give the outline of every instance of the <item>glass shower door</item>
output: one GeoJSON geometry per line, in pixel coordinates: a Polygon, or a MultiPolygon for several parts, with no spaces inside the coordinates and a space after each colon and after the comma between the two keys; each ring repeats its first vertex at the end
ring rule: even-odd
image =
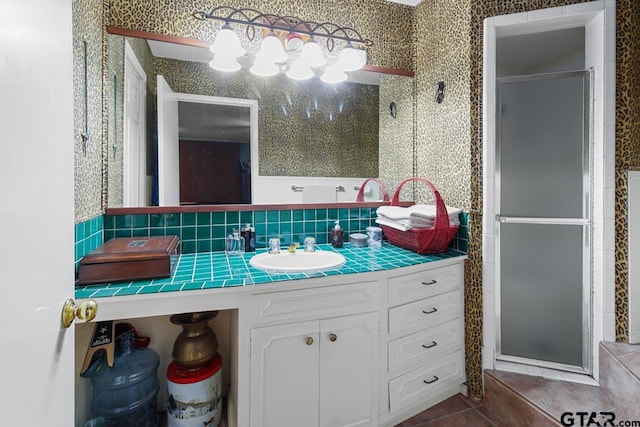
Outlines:
{"type": "Polygon", "coordinates": [[[498,79],[496,170],[497,191],[495,228],[497,257],[496,274],[499,303],[498,359],[580,372],[589,371],[590,308],[589,217],[589,77],[587,71],[502,78],[498,79]]]}

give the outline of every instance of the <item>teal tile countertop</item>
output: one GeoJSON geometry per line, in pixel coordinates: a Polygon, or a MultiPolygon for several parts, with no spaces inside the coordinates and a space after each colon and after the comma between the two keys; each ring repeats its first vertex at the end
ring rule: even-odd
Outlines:
{"type": "Polygon", "coordinates": [[[258,286],[274,282],[378,271],[410,266],[467,255],[463,252],[452,250],[432,255],[422,255],[388,244],[376,249],[362,248],[355,248],[346,242],[344,247],[337,249],[328,244],[317,245],[318,249],[340,252],[346,259],[346,263],[338,269],[309,274],[303,273],[268,273],[250,266],[249,261],[254,254],[264,252],[265,248],[242,255],[228,256],[224,251],[181,254],[172,276],[167,278],[82,286],[75,287],[75,299],[109,297],[182,291],[245,286],[258,286]]]}

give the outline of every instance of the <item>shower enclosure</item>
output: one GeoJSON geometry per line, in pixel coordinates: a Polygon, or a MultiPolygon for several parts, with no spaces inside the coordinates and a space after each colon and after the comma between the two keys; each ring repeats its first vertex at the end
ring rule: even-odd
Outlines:
{"type": "Polygon", "coordinates": [[[496,283],[499,302],[497,308],[498,331],[496,339],[497,360],[540,366],[566,371],[591,374],[591,361],[591,248],[592,235],[590,195],[591,191],[590,118],[590,74],[586,71],[497,78],[497,136],[495,164],[496,192],[495,207],[496,283]]]}

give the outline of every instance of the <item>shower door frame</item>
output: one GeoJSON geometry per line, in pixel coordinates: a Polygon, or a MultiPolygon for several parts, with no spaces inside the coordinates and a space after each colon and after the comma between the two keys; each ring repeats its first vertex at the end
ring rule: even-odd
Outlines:
{"type": "Polygon", "coordinates": [[[593,223],[593,199],[590,195],[594,192],[593,173],[593,153],[594,141],[591,127],[593,114],[592,75],[590,70],[571,71],[496,78],[495,128],[494,189],[495,193],[494,206],[496,214],[493,223],[493,233],[495,237],[494,255],[496,332],[495,355],[496,362],[506,362],[586,375],[593,375],[593,275],[593,223]],[[528,82],[570,77],[580,76],[583,78],[584,112],[583,122],[582,207],[582,218],[563,218],[509,217],[501,216],[501,185],[500,158],[502,141],[501,134],[501,84],[506,83],[528,82]],[[502,354],[501,325],[502,318],[501,301],[501,247],[500,228],[503,223],[562,225],[582,226],[582,366],[572,365],[523,357],[502,354]]]}

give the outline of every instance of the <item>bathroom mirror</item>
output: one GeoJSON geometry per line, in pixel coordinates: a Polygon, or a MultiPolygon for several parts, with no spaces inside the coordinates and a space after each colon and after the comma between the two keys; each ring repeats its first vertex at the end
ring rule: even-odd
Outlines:
{"type": "MultiPolygon", "coordinates": [[[[204,136],[201,130],[187,127],[182,118],[178,124],[181,141],[197,141],[212,152],[211,143],[222,144],[219,152],[234,152],[226,163],[239,172],[243,195],[237,198],[194,200],[192,204],[251,203],[249,175],[271,178],[280,176],[321,177],[379,177],[379,145],[393,143],[398,134],[381,128],[387,123],[412,127],[414,122],[405,109],[405,120],[388,119],[388,89],[382,89],[387,85],[401,97],[412,98],[412,77],[361,71],[354,81],[328,86],[316,78],[301,82],[291,80],[282,74],[267,79],[254,76],[244,69],[233,75],[214,71],[207,64],[211,52],[205,49],[113,34],[108,34],[107,97],[108,123],[108,208],[156,205],[158,180],[157,151],[159,124],[157,120],[157,75],[162,75],[173,92],[220,97],[257,100],[259,113],[257,123],[258,143],[253,145],[245,137],[250,134],[247,115],[240,121],[237,110],[233,115],[201,120],[210,134],[204,136]],[[126,108],[132,101],[125,88],[132,86],[124,80],[126,49],[133,53],[146,75],[146,96],[136,101],[145,107],[146,121],[146,148],[136,156],[126,155],[124,143],[125,121],[131,120],[126,108]],[[139,197],[131,197],[130,183],[132,177],[136,177],[142,190],[139,197]],[[228,124],[221,127],[212,126],[214,122],[228,124]],[[236,135],[244,135],[244,141],[237,140],[236,135]],[[198,137],[186,136],[198,132],[198,137]],[[387,94],[383,101],[381,91],[387,94]]],[[[190,111],[179,116],[198,117],[211,113],[190,111]]],[[[284,203],[276,193],[270,203],[284,203]]],[[[233,111],[222,107],[215,115],[233,111]]],[[[213,170],[220,171],[225,162],[221,161],[213,170]]],[[[411,129],[405,130],[405,135],[412,135],[411,129]]]]}

